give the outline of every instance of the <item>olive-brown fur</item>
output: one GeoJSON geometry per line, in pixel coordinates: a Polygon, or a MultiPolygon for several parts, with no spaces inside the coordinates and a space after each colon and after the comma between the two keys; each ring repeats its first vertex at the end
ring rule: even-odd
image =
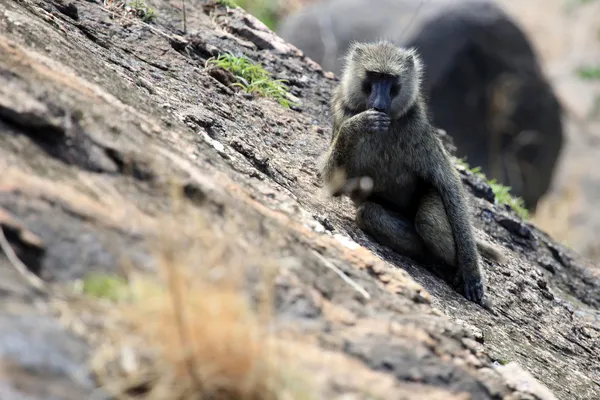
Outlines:
{"type": "Polygon", "coordinates": [[[335,90],[332,101],[333,121],[333,135],[329,149],[321,160],[321,175],[334,196],[349,195],[357,207],[356,221],[359,227],[381,243],[402,254],[417,256],[430,252],[458,270],[457,279],[462,285],[465,297],[481,304],[485,294],[483,273],[478,250],[491,259],[501,261],[501,255],[492,244],[475,240],[462,182],[430,120],[420,89],[422,64],[415,50],[400,48],[385,40],[373,43],[354,43],[348,53],[340,84],[335,90]],[[393,98],[390,111],[386,113],[367,108],[368,93],[364,89],[363,81],[368,71],[385,73],[394,76],[401,89],[393,98]]]}

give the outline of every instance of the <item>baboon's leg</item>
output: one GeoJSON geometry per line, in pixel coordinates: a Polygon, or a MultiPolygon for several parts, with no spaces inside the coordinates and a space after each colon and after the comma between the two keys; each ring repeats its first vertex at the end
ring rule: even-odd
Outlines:
{"type": "Polygon", "coordinates": [[[363,230],[372,236],[375,240],[384,245],[399,253],[410,257],[421,258],[425,255],[425,245],[415,230],[413,225],[399,213],[388,210],[378,203],[368,201],[363,203],[358,207],[356,219],[357,225],[363,230]]]}
{"type": "MultiPolygon", "coordinates": [[[[455,240],[445,210],[441,197],[432,189],[422,198],[420,206],[415,218],[415,228],[429,249],[433,252],[436,257],[440,258],[451,266],[456,266],[456,259],[455,240]]],[[[476,244],[479,254],[492,261],[500,263],[504,263],[504,258],[498,247],[484,240],[476,238],[476,244]]]]}
{"type": "Polygon", "coordinates": [[[415,217],[415,228],[428,248],[439,258],[451,266],[456,267],[456,256],[455,243],[452,230],[449,223],[441,197],[433,190],[431,190],[422,197],[420,205],[415,217]]]}

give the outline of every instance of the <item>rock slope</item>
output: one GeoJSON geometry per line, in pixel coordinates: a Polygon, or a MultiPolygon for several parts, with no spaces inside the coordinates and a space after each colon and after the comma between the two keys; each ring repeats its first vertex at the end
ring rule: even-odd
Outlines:
{"type": "Polygon", "coordinates": [[[234,228],[240,254],[256,248],[282,263],[276,286],[276,320],[314,345],[317,358],[334,360],[320,371],[317,398],[446,399],[598,399],[600,395],[600,274],[583,260],[495,202],[487,184],[466,170],[461,172],[469,191],[478,232],[505,247],[507,265],[485,265],[493,310],[486,310],[465,300],[431,271],[377,244],[355,227],[351,203],[331,201],[322,194],[314,163],[328,143],[330,135],[328,100],[336,79],[240,9],[229,9],[213,2],[186,1],[187,32],[183,32],[181,1],[147,1],[156,8],[157,18],[150,26],[116,12],[106,2],[90,0],[0,0],[0,222],[5,238],[0,266],[2,294],[0,345],[3,368],[0,387],[3,399],[88,399],[97,386],[85,362],[94,348],[58,319],[51,306],[52,295],[42,293],[17,273],[18,259],[49,285],[63,285],[95,272],[117,272],[124,258],[141,269],[152,270],[157,266],[150,243],[162,234],[175,235],[178,228],[165,232],[164,218],[171,213],[171,183],[181,184],[185,203],[197,209],[215,232],[234,228]],[[279,78],[286,79],[299,105],[287,109],[271,99],[248,95],[230,85],[232,76],[204,64],[208,58],[225,52],[244,53],[279,78]]]}

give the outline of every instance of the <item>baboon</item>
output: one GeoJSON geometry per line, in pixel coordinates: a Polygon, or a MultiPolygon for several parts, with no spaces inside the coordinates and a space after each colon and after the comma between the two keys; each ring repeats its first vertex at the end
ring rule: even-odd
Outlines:
{"type": "Polygon", "coordinates": [[[385,40],[368,43],[354,43],[349,50],[340,83],[334,92],[332,101],[333,135],[329,148],[320,161],[320,174],[333,196],[348,195],[357,207],[356,221],[358,226],[379,242],[400,253],[418,258],[427,253],[432,253],[436,258],[457,269],[456,283],[461,285],[465,298],[482,305],[485,292],[484,281],[478,250],[491,259],[501,261],[500,253],[493,245],[475,239],[472,228],[463,185],[444,147],[436,129],[432,125],[420,90],[422,63],[415,49],[403,49],[385,40]]]}
{"type": "Polygon", "coordinates": [[[534,51],[525,33],[493,0],[329,0],[310,4],[282,20],[277,30],[281,37],[295,45],[327,70],[340,74],[343,56],[353,41],[367,42],[385,38],[407,48],[416,48],[424,64],[422,88],[434,125],[445,130],[453,139],[457,157],[464,157],[471,166],[478,166],[486,176],[510,187],[512,194],[523,198],[526,208],[534,213],[538,203],[550,188],[563,144],[562,109],[549,82],[545,78],[534,51]]]}

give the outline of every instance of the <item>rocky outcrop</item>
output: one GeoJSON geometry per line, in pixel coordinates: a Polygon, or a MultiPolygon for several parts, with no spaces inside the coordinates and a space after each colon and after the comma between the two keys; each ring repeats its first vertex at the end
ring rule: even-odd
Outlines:
{"type": "Polygon", "coordinates": [[[284,19],[278,30],[281,36],[301,49],[311,58],[339,75],[342,65],[342,58],[352,40],[364,41],[388,38],[406,46],[417,48],[426,65],[425,83],[434,122],[453,136],[459,157],[467,157],[470,164],[480,166],[486,174],[511,187],[514,194],[523,198],[527,207],[534,212],[539,199],[549,190],[563,144],[562,110],[553,90],[541,70],[528,38],[514,21],[491,0],[469,0],[459,1],[437,0],[425,3],[417,0],[394,1],[388,0],[336,0],[311,4],[284,19]]]}
{"type": "Polygon", "coordinates": [[[333,201],[322,195],[314,163],[330,140],[329,95],[337,80],[241,10],[212,3],[186,2],[186,32],[182,32],[181,3],[155,2],[157,18],[150,26],[104,7],[101,1],[0,1],[0,225],[6,238],[1,247],[2,297],[0,353],[3,363],[2,398],[61,399],[89,398],[96,384],[84,361],[90,357],[96,342],[81,334],[106,323],[105,317],[51,290],[41,290],[17,272],[21,262],[50,288],[64,290],[92,272],[118,273],[124,259],[136,270],[153,272],[157,267],[155,239],[174,237],[194,223],[190,219],[171,226],[173,184],[181,190],[183,203],[201,214],[212,238],[224,233],[227,241],[236,244],[230,253],[246,263],[248,250],[256,249],[279,265],[274,298],[276,324],[311,344],[314,365],[298,356],[297,366],[310,368],[318,382],[314,398],[451,399],[597,399],[600,394],[600,276],[585,261],[495,201],[485,181],[461,168],[478,231],[503,247],[508,260],[504,266],[485,264],[492,310],[487,310],[467,301],[435,273],[379,245],[355,227],[351,203],[333,201]],[[229,84],[231,76],[205,63],[210,57],[227,52],[246,55],[279,78],[287,79],[296,106],[287,109],[271,99],[248,94],[229,84]],[[78,310],[71,319],[64,317],[69,308],[78,310]]]}

